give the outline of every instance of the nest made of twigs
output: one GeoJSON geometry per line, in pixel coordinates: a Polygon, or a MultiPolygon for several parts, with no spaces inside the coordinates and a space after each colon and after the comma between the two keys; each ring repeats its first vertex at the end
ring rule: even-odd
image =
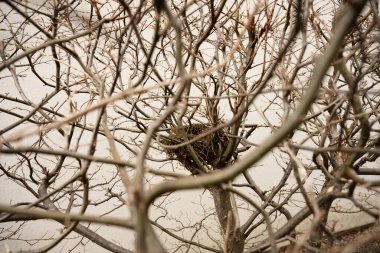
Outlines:
{"type": "MultiPolygon", "coordinates": [[[[228,140],[225,130],[221,129],[210,134],[190,144],[200,160],[204,165],[208,165],[214,169],[223,167],[220,163],[222,155],[226,147],[228,140]]],[[[176,127],[172,128],[169,135],[161,139],[161,143],[167,146],[181,144],[187,140],[191,140],[200,134],[210,131],[212,127],[205,124],[193,124],[189,126],[183,126],[182,128],[176,127]]],[[[190,152],[188,146],[183,146],[176,148],[163,148],[169,157],[176,159],[188,170],[193,174],[199,174],[199,169],[190,152]]]]}

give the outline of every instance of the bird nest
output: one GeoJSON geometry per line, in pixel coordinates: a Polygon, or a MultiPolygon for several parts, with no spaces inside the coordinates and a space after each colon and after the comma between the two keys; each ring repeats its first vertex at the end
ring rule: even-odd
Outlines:
{"type": "MultiPolygon", "coordinates": [[[[190,151],[189,147],[190,145],[203,165],[209,165],[213,169],[222,167],[221,162],[221,157],[225,149],[228,142],[228,138],[224,130],[220,129],[203,137],[200,139],[195,141],[188,145],[182,146],[175,148],[165,147],[164,150],[170,158],[173,158],[179,161],[188,170],[193,174],[199,174],[199,169],[190,151]]],[[[213,127],[203,124],[192,124],[191,126],[177,127],[172,128],[169,135],[161,139],[161,143],[167,146],[177,145],[190,140],[190,141],[199,135],[210,131],[213,127]]]]}

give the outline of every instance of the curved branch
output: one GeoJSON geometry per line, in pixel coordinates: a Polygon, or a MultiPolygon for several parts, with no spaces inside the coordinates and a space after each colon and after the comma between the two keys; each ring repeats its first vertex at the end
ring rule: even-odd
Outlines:
{"type": "Polygon", "coordinates": [[[148,204],[164,193],[177,190],[191,189],[205,187],[228,181],[247,169],[262,158],[269,151],[287,137],[303,120],[309,108],[318,95],[318,91],[328,69],[343,41],[346,34],[349,32],[366,1],[357,1],[357,5],[347,4],[347,10],[337,24],[336,32],[332,38],[329,46],[325,52],[317,62],[310,83],[309,87],[301,102],[295,111],[284,125],[261,145],[256,149],[252,151],[236,163],[223,170],[209,174],[199,176],[197,180],[187,179],[180,179],[173,181],[168,181],[154,187],[146,193],[146,199],[148,204]]]}

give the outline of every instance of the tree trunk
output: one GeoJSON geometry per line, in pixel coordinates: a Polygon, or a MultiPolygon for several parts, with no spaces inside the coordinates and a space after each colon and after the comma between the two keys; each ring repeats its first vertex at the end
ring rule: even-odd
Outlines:
{"type": "Polygon", "coordinates": [[[213,198],[217,216],[223,233],[224,238],[223,253],[242,253],[244,248],[244,243],[245,239],[241,230],[241,228],[236,218],[237,214],[234,210],[231,201],[230,194],[228,191],[224,190],[218,186],[212,186],[209,190],[213,198]]]}
{"type": "MultiPolygon", "coordinates": [[[[310,237],[310,244],[318,248],[322,248],[326,247],[329,248],[332,244],[332,239],[329,235],[324,228],[326,227],[331,206],[335,198],[331,196],[331,198],[327,200],[319,206],[319,210],[321,213],[321,218],[319,222],[319,224],[313,231],[310,237]]],[[[332,182],[328,181],[323,186],[321,192],[322,194],[326,192],[333,184],[332,182]]]]}

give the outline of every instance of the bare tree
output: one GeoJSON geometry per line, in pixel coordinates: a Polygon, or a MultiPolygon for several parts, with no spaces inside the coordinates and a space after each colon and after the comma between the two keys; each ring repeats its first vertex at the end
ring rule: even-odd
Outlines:
{"type": "MultiPolygon", "coordinates": [[[[379,218],[379,133],[380,27],[379,2],[374,0],[320,1],[297,0],[227,1],[126,1],[122,0],[106,1],[53,1],[1,0],[0,4],[1,20],[1,132],[0,148],[2,193],[0,212],[2,245],[8,247],[21,243],[17,250],[32,252],[45,252],[50,250],[83,251],[96,245],[111,252],[241,252],[282,251],[282,242],[290,241],[292,251],[326,252],[336,243],[335,222],[331,215],[335,213],[352,217],[357,213],[369,215],[374,222],[379,218]],[[194,209],[184,215],[180,208],[194,209]],[[193,190],[188,196],[184,190],[193,190]]],[[[362,240],[344,247],[348,250],[379,239],[375,236],[364,236],[362,240]]]]}

